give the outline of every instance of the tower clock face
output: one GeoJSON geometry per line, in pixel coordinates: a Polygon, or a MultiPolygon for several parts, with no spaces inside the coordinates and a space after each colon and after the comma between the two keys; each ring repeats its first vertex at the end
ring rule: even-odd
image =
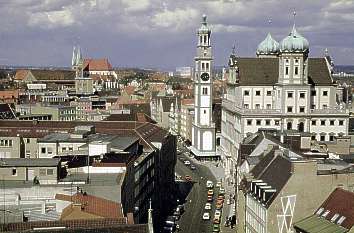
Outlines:
{"type": "Polygon", "coordinates": [[[208,81],[209,79],[209,74],[207,73],[202,73],[201,76],[200,76],[203,81],[208,81]]]}

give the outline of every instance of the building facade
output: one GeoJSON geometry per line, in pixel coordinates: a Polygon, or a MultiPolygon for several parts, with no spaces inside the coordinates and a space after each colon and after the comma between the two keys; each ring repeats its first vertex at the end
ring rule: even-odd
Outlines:
{"type": "Polygon", "coordinates": [[[213,96],[212,92],[213,80],[211,71],[213,58],[212,59],[211,36],[211,30],[207,23],[207,17],[203,15],[202,25],[197,32],[197,37],[198,41],[197,48],[197,55],[195,58],[194,88],[195,103],[194,104],[194,121],[192,127],[192,144],[191,151],[198,159],[215,156],[215,125],[212,118],[212,100],[213,96]]]}
{"type": "Polygon", "coordinates": [[[257,50],[257,58],[241,58],[232,53],[229,60],[229,73],[227,81],[227,92],[222,103],[222,130],[221,151],[223,163],[227,171],[231,171],[236,165],[240,142],[250,133],[257,132],[259,128],[274,129],[282,131],[293,130],[310,133],[312,138],[321,141],[333,141],[335,136],[348,135],[348,129],[349,111],[345,109],[345,105],[338,100],[336,93],[337,86],[333,81],[331,75],[331,69],[328,65],[326,58],[309,58],[309,42],[298,33],[294,25],[290,34],[282,40],[280,44],[272,38],[270,34],[262,41],[257,50]]]}

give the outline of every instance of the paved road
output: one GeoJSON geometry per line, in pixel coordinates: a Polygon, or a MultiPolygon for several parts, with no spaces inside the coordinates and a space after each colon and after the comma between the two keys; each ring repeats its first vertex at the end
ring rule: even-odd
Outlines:
{"type": "MultiPolygon", "coordinates": [[[[196,166],[196,170],[192,170],[188,167],[183,164],[179,159],[176,166],[176,173],[181,176],[190,175],[194,181],[190,184],[181,183],[179,184],[180,196],[179,194],[180,200],[186,199],[185,206],[186,212],[182,216],[178,223],[180,225],[181,233],[195,233],[193,232],[203,233],[212,232],[212,220],[214,215],[215,209],[215,202],[212,203],[213,209],[208,211],[211,217],[211,220],[202,220],[202,216],[205,211],[204,208],[205,204],[207,201],[207,195],[206,180],[212,180],[215,185],[216,180],[208,168],[204,166],[197,164],[193,164],[196,166]],[[187,195],[185,198],[185,193],[187,195]]],[[[188,160],[188,157],[184,156],[182,157],[188,160]]],[[[177,156],[180,157],[181,155],[177,156]]]]}

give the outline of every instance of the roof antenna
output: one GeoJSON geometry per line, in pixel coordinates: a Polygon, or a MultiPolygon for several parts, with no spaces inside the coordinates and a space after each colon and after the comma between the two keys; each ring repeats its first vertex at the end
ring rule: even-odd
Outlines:
{"type": "Polygon", "coordinates": [[[296,19],[296,10],[294,10],[293,13],[293,26],[295,29],[296,19]]]}

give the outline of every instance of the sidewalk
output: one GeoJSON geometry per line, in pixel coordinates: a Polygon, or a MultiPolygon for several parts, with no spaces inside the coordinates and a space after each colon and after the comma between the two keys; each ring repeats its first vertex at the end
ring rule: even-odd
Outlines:
{"type": "Polygon", "coordinates": [[[217,181],[222,181],[222,185],[225,189],[226,194],[225,195],[225,201],[223,207],[222,220],[220,224],[221,232],[224,233],[235,232],[235,227],[233,230],[229,227],[225,227],[225,223],[228,217],[234,215],[234,201],[232,204],[228,205],[226,200],[230,197],[230,194],[233,195],[235,194],[235,190],[233,185],[229,185],[225,180],[225,171],[223,167],[219,166],[217,166],[218,162],[212,161],[199,161],[194,158],[190,158],[193,162],[204,166],[209,168],[209,169],[217,181]]]}

